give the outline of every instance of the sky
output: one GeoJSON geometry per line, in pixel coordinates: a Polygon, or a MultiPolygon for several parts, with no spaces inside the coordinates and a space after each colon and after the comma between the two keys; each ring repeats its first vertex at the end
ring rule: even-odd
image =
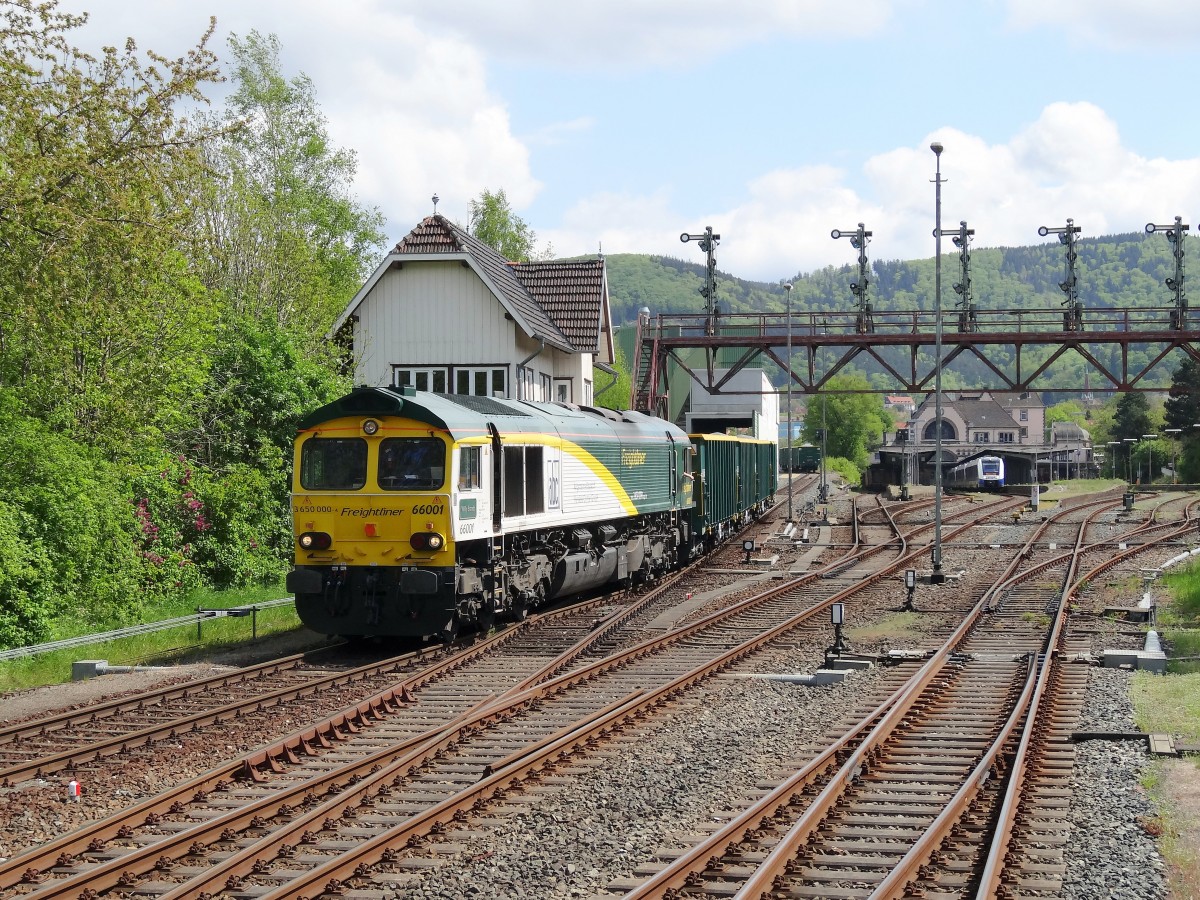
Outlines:
{"type": "Polygon", "coordinates": [[[719,270],[743,278],[776,283],[823,267],[857,263],[857,251],[830,232],[870,229],[870,260],[933,258],[938,204],[932,141],[941,142],[941,220],[944,233],[967,221],[977,248],[1039,244],[1038,227],[1080,226],[1080,237],[1140,231],[1150,222],[1172,224],[1176,215],[1200,231],[1200,121],[1191,102],[1200,52],[1200,4],[1145,0],[966,0],[437,0],[155,0],[60,0],[61,11],[89,13],[90,21],[72,40],[85,49],[135,39],[139,47],[177,58],[196,44],[215,16],[214,50],[228,61],[227,37],[256,31],[279,37],[283,74],[311,77],[334,144],[357,153],[356,199],[383,212],[390,247],[435,209],[465,227],[479,192],[504,190],[513,210],[535,231],[537,248],[554,256],[648,252],[703,263],[704,252],[679,236],[714,228],[719,270]]]}

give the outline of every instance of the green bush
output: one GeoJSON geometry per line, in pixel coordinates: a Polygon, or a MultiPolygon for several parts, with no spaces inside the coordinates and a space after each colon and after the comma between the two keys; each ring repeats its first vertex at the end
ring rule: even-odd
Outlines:
{"type": "Polygon", "coordinates": [[[837,472],[850,487],[856,487],[861,483],[862,472],[852,461],[843,457],[830,457],[826,459],[826,472],[837,472]]]}
{"type": "Polygon", "coordinates": [[[203,501],[212,526],[195,540],[194,560],[210,586],[221,589],[277,582],[285,574],[291,543],[290,513],[286,493],[281,493],[263,470],[244,465],[237,465],[205,483],[203,501]]]}
{"type": "Polygon", "coordinates": [[[121,474],[97,452],[17,412],[11,395],[0,393],[0,444],[7,449],[5,464],[0,467],[0,497],[4,497],[4,513],[0,518],[0,604],[4,625],[0,630],[0,640],[9,645],[39,641],[55,635],[57,621],[72,632],[107,622],[139,593],[141,564],[135,548],[133,527],[121,474]]]}

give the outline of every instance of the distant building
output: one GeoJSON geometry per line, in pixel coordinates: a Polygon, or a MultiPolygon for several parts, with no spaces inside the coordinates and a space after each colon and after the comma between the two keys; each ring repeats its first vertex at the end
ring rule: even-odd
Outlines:
{"type": "MultiPolygon", "coordinates": [[[[1045,427],[1045,405],[1035,393],[975,391],[944,391],[942,395],[942,464],[944,469],[985,453],[1004,456],[1009,481],[1014,483],[1057,478],[1090,477],[1096,474],[1089,433],[1073,423],[1056,423],[1048,439],[1045,427]]],[[[867,480],[873,484],[919,483],[932,484],[935,476],[935,454],[938,435],[935,394],[928,394],[914,411],[907,428],[886,437],[867,480]]]]}
{"type": "Polygon", "coordinates": [[[419,390],[591,405],[594,399],[593,364],[606,369],[614,359],[604,258],[524,263],[514,263],[439,214],[425,218],[386,256],[336,321],[330,335],[349,328],[355,362],[355,382],[368,385],[413,386],[419,390]]]}

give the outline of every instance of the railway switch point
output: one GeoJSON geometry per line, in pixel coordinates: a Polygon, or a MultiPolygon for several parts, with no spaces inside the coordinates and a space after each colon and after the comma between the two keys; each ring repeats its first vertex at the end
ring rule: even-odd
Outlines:
{"type": "Polygon", "coordinates": [[[835,671],[865,671],[874,668],[878,657],[867,655],[850,653],[832,654],[827,651],[825,659],[824,668],[835,671]]]}

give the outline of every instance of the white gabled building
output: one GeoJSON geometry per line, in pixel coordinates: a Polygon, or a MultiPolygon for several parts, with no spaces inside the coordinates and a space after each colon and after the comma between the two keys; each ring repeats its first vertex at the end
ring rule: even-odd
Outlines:
{"type": "Polygon", "coordinates": [[[604,257],[567,261],[514,263],[437,213],[423,220],[382,261],[334,324],[331,335],[350,327],[355,364],[355,384],[413,386],[421,390],[590,405],[593,401],[593,364],[605,368],[614,360],[604,257]]]}

